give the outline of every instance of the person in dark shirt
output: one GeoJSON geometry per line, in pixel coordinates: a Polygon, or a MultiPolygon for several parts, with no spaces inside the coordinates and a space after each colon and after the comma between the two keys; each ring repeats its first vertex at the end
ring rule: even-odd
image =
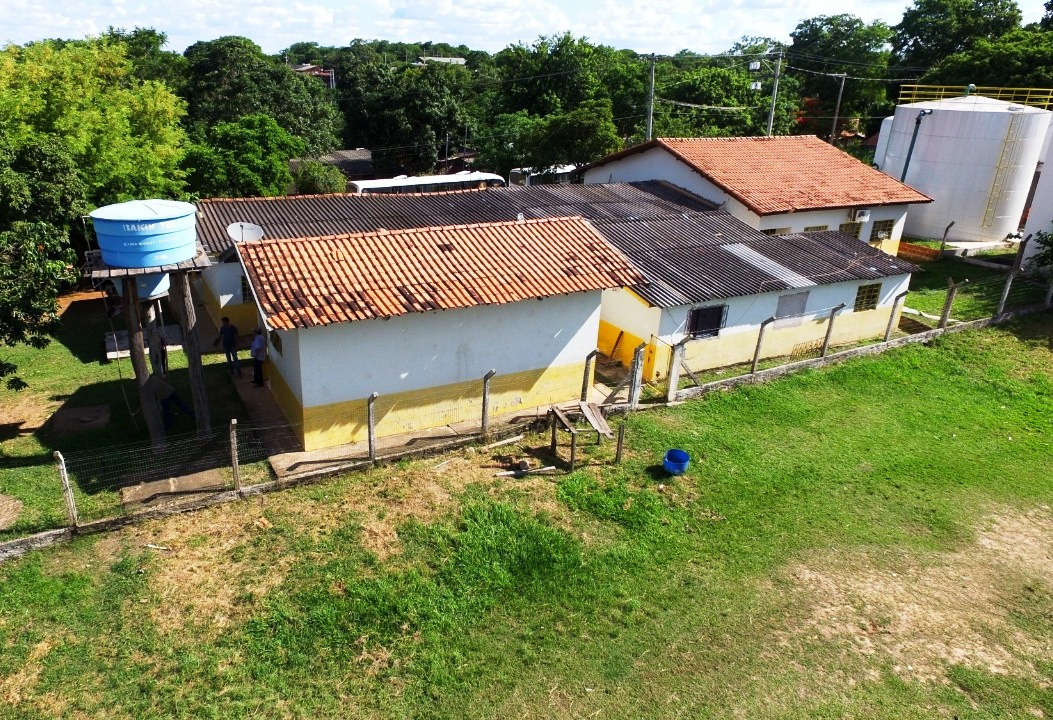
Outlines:
{"type": "Polygon", "coordinates": [[[186,404],[177,394],[173,387],[157,374],[151,374],[147,380],[146,387],[154,396],[161,408],[163,424],[166,430],[172,425],[172,405],[176,406],[182,413],[193,419],[194,415],[193,409],[186,404]]]}
{"type": "Polygon", "coordinates": [[[238,353],[237,345],[239,333],[237,327],[230,322],[229,317],[222,317],[218,335],[213,344],[214,348],[222,342],[228,364],[229,373],[233,374],[236,372],[239,377],[242,375],[238,353]]]}

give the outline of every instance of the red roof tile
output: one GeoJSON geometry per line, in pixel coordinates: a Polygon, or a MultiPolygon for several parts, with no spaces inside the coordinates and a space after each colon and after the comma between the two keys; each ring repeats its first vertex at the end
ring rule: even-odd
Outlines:
{"type": "Polygon", "coordinates": [[[931,202],[931,198],[869,166],[814,136],[777,136],[771,137],[699,138],[678,138],[658,139],[626,150],[594,163],[591,167],[599,166],[629,154],[659,146],[668,151],[759,215],[769,215],[797,211],[931,202]]]}
{"type": "Polygon", "coordinates": [[[270,327],[291,329],[437,310],[506,303],[549,296],[640,284],[646,281],[620,253],[580,217],[546,219],[375,232],[336,236],[237,243],[236,248],[270,327]]]}

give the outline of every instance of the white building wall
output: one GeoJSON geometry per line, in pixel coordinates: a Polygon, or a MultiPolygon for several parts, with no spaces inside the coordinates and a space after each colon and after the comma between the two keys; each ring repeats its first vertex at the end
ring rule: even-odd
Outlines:
{"type": "Polygon", "coordinates": [[[596,347],[600,310],[600,291],[596,291],[502,305],[423,313],[299,330],[303,406],[310,407],[360,399],[372,393],[397,393],[479,379],[491,369],[507,374],[581,362],[596,347]]]}
{"type": "MultiPolygon", "coordinates": [[[[762,322],[774,316],[777,309],[779,297],[809,291],[805,311],[810,317],[819,318],[827,315],[831,309],[843,303],[847,306],[838,315],[852,314],[858,286],[879,282],[875,280],[844,282],[741,297],[707,303],[663,309],[660,328],[660,338],[669,345],[675,345],[686,336],[688,314],[693,308],[717,305],[728,305],[727,319],[719,337],[744,333],[757,334],[762,322]]],[[[891,305],[897,295],[907,290],[910,275],[883,278],[878,307],[891,305]]]]}
{"type": "Polygon", "coordinates": [[[201,272],[202,280],[207,286],[213,297],[218,299],[220,308],[231,304],[242,304],[241,280],[243,273],[241,262],[228,262],[226,263],[215,263],[201,272]]]}
{"type": "Polygon", "coordinates": [[[649,339],[659,321],[661,310],[648,305],[628,289],[617,288],[603,291],[601,310],[601,320],[617,327],[622,330],[644,340],[649,339]]]}
{"type": "MultiPolygon", "coordinates": [[[[302,397],[302,379],[300,354],[300,340],[303,330],[294,330],[292,331],[275,331],[280,338],[282,348],[280,354],[268,337],[268,363],[279,372],[282,378],[296,397],[302,397]]],[[[248,362],[251,368],[252,362],[251,356],[248,362]]]]}
{"type": "MultiPolygon", "coordinates": [[[[760,216],[664,149],[656,147],[640,153],[630,155],[587,171],[583,175],[584,183],[633,182],[663,180],[683,188],[718,205],[724,203],[723,209],[755,229],[789,228],[788,233],[803,232],[806,227],[827,225],[829,230],[837,230],[841,224],[851,221],[850,208],[825,209],[760,216]]],[[[889,206],[870,206],[871,220],[862,227],[861,240],[868,241],[873,221],[892,219],[897,221],[890,240],[897,241],[901,238],[908,205],[889,206]]]]}

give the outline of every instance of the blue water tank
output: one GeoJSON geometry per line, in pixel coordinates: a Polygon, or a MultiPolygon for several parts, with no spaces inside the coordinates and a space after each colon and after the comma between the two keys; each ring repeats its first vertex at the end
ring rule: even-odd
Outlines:
{"type": "MultiPolygon", "coordinates": [[[[153,273],[136,277],[136,289],[138,300],[147,300],[162,297],[167,295],[170,289],[170,281],[169,274],[165,273],[153,273]]],[[[123,298],[123,280],[117,279],[114,286],[117,295],[123,298]]]]}
{"type": "Polygon", "coordinates": [[[189,203],[165,200],[137,200],[102,207],[92,211],[91,215],[103,261],[111,267],[143,268],[180,263],[194,258],[196,254],[196,207],[189,203]]]}

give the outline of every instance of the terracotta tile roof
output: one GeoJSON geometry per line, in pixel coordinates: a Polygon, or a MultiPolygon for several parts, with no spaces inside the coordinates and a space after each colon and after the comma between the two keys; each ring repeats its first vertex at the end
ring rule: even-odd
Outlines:
{"type": "Polygon", "coordinates": [[[335,236],[237,243],[237,250],[269,325],[279,329],[301,328],[412,313],[505,303],[570,293],[636,285],[645,281],[628,260],[580,217],[386,231],[335,236]]]}
{"type": "Polygon", "coordinates": [[[752,211],[761,216],[798,211],[932,202],[931,198],[869,166],[814,136],[775,136],[777,137],[681,138],[657,139],[612,155],[589,166],[597,167],[625,156],[657,147],[663,148],[745,205],[752,211]]]}

